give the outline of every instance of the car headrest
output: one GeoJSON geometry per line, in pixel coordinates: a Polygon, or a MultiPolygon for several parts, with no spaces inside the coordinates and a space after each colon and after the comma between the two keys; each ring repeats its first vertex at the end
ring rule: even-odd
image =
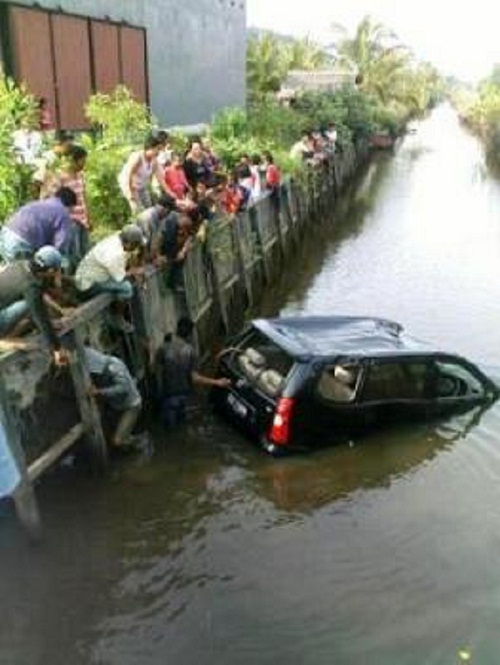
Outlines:
{"type": "Polygon", "coordinates": [[[344,367],[339,365],[335,367],[334,376],[338,381],[344,385],[351,386],[355,383],[355,376],[354,372],[348,370],[344,367]]]}
{"type": "Polygon", "coordinates": [[[278,372],[272,369],[268,369],[263,371],[258,378],[258,383],[266,393],[270,395],[275,396],[281,391],[283,384],[283,376],[278,372]]]}
{"type": "Polygon", "coordinates": [[[257,367],[263,367],[265,364],[265,358],[260,352],[250,347],[245,350],[244,355],[247,361],[257,367]]]}
{"type": "Polygon", "coordinates": [[[259,352],[249,347],[245,352],[240,355],[238,359],[238,364],[248,378],[256,379],[265,367],[265,359],[259,352]]]}

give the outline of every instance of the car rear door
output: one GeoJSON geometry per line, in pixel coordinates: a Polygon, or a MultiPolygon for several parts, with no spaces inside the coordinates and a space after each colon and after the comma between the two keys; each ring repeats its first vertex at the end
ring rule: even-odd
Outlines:
{"type": "Polygon", "coordinates": [[[349,358],[339,358],[334,362],[330,360],[318,360],[311,363],[307,375],[303,380],[301,390],[297,392],[293,423],[294,441],[299,441],[308,447],[316,447],[339,440],[353,429],[361,425],[368,413],[360,414],[359,391],[363,383],[364,366],[360,361],[349,358]],[[348,369],[352,375],[352,385],[345,390],[335,382],[335,369],[339,366],[348,369]]]}
{"type": "Polygon", "coordinates": [[[293,371],[294,359],[283,349],[259,330],[252,328],[221,358],[219,370],[222,375],[227,376],[232,380],[231,388],[223,395],[219,395],[219,405],[234,422],[260,440],[270,427],[277,403],[293,371]]]}

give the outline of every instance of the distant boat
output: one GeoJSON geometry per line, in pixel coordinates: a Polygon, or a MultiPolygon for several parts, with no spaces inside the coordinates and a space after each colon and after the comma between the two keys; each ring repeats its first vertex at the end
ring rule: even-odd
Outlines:
{"type": "Polygon", "coordinates": [[[388,134],[381,133],[379,134],[375,134],[371,136],[370,143],[370,147],[377,149],[388,149],[393,147],[395,141],[393,137],[388,134]]]}

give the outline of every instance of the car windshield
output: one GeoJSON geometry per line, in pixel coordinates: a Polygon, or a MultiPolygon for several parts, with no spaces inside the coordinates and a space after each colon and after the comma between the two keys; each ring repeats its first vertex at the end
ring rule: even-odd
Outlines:
{"type": "Polygon", "coordinates": [[[262,391],[271,396],[277,396],[281,392],[286,378],[293,364],[293,358],[271,340],[255,328],[250,333],[238,347],[237,362],[240,371],[255,385],[262,391]]]}
{"type": "Polygon", "coordinates": [[[485,392],[484,388],[479,379],[475,376],[465,367],[458,363],[449,361],[445,362],[435,362],[437,372],[436,389],[436,397],[441,398],[472,397],[482,396],[485,392]]]}

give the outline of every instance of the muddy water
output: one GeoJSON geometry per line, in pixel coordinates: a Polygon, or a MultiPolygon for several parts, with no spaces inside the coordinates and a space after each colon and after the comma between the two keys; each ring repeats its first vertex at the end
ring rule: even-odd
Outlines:
{"type": "MultiPolygon", "coordinates": [[[[107,480],[88,478],[78,466],[61,469],[38,489],[46,527],[46,541],[40,549],[28,548],[8,512],[0,520],[1,665],[50,664],[171,665],[332,665],[446,665],[460,662],[460,650],[475,664],[496,665],[500,646],[500,406],[437,424],[397,428],[306,456],[276,461],[265,457],[206,409],[202,399],[188,427],[167,438],[159,431],[151,454],[114,463],[107,480]]],[[[442,108],[415,128],[391,155],[380,155],[329,222],[311,233],[297,260],[265,304],[265,312],[373,314],[397,319],[415,334],[480,361],[500,365],[498,338],[500,290],[500,184],[487,173],[478,143],[460,128],[451,110],[442,108]]]]}

